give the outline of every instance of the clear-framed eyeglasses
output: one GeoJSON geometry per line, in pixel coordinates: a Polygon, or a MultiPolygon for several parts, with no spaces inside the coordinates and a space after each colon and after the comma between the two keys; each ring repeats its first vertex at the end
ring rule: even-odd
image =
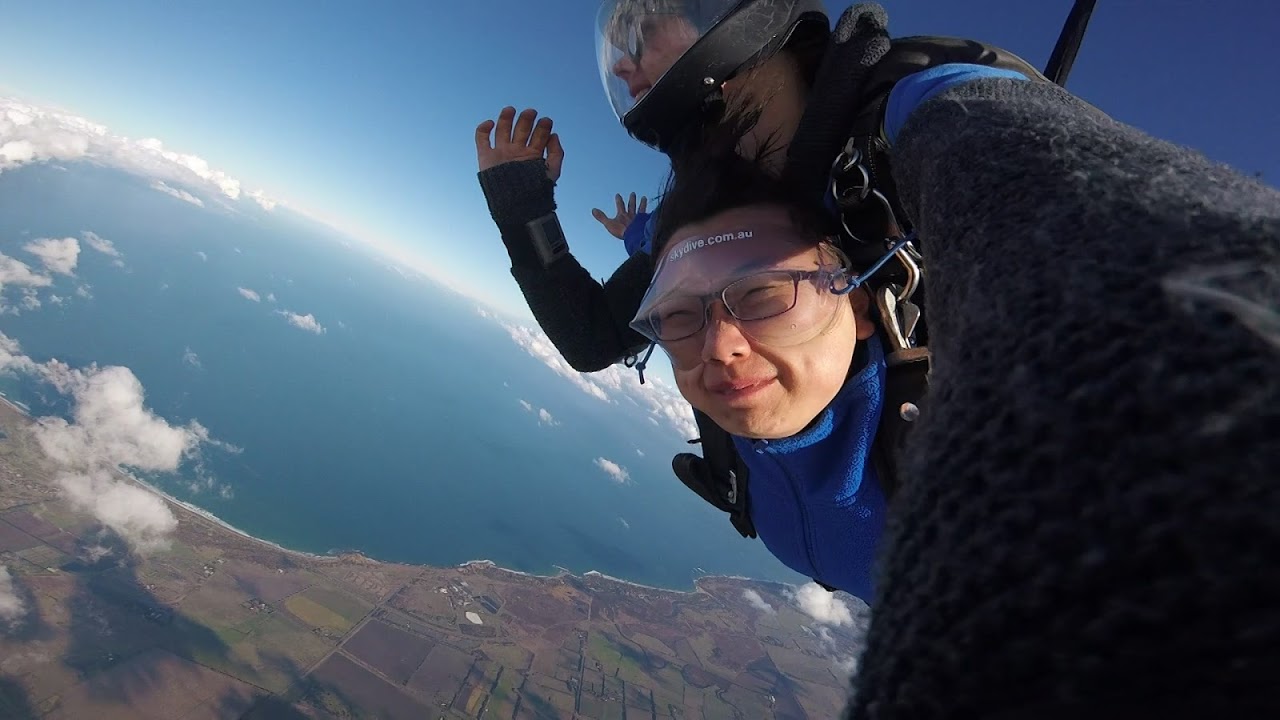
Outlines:
{"type": "Polygon", "coordinates": [[[757,272],[734,280],[717,291],[700,295],[670,295],[657,301],[630,324],[633,329],[665,348],[698,335],[707,327],[714,303],[722,304],[744,333],[762,342],[776,343],[792,341],[824,326],[837,306],[837,299],[852,289],[846,268],[822,268],[813,270],[777,269],[757,272]]]}

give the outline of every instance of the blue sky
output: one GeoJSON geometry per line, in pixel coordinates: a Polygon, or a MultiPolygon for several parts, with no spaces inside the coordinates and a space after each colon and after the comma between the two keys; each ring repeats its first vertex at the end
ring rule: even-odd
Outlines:
{"type": "MultiPolygon", "coordinates": [[[[229,0],[215,3],[48,1],[10,4],[0,29],[0,91],[74,112],[132,137],[160,137],[168,147],[202,156],[214,167],[335,222],[358,237],[391,243],[420,255],[433,270],[505,310],[524,309],[476,181],[472,128],[507,104],[535,107],[554,118],[568,153],[558,192],[560,214],[576,256],[600,278],[624,259],[623,249],[589,216],[592,206],[609,208],[613,191],[654,192],[667,170],[663,157],[629,139],[608,107],[594,65],[592,30],[596,3],[582,0],[357,3],[229,0]]],[[[1198,0],[1101,0],[1068,87],[1116,118],[1250,172],[1262,171],[1272,185],[1280,175],[1280,95],[1275,94],[1274,29],[1280,26],[1280,5],[1259,0],[1224,0],[1211,7],[1198,0]]],[[[1042,68],[1071,4],[1069,0],[885,1],[893,33],[962,35],[1002,45],[1042,68]]],[[[834,20],[845,3],[827,2],[834,20]]]]}

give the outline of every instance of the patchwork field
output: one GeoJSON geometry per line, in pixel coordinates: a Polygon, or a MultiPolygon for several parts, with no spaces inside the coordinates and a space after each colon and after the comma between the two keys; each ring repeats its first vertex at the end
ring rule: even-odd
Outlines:
{"type": "Polygon", "coordinates": [[[167,548],[135,555],[111,532],[61,499],[25,430],[27,419],[0,403],[0,566],[5,572],[0,619],[0,718],[184,720],[338,718],[524,718],[704,719],[837,717],[845,702],[849,661],[860,641],[853,627],[816,627],[781,584],[703,577],[694,593],[679,593],[634,586],[593,574],[544,578],[508,572],[483,561],[449,569],[383,564],[355,554],[327,557],[300,555],[245,537],[180,507],[171,507],[180,520],[167,548]]]}

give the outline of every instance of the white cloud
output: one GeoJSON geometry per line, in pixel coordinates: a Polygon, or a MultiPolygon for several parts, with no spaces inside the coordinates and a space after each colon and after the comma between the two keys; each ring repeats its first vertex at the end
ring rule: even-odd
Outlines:
{"type": "Polygon", "coordinates": [[[203,251],[196,251],[196,255],[203,261],[208,261],[208,255],[203,251]]]}
{"type": "Polygon", "coordinates": [[[74,238],[69,237],[60,239],[46,238],[41,238],[26,244],[23,249],[41,260],[42,264],[51,272],[70,276],[74,274],[80,251],[79,242],[74,238]]]}
{"type": "Polygon", "coordinates": [[[194,205],[198,207],[204,207],[204,201],[185,190],[170,186],[162,181],[154,181],[151,186],[153,189],[194,205]]]}
{"type": "Polygon", "coordinates": [[[853,618],[849,607],[835,593],[827,591],[815,583],[810,582],[790,593],[793,601],[800,610],[820,624],[840,627],[853,625],[853,618]]]}
{"type": "Polygon", "coordinates": [[[56,479],[70,501],[78,507],[93,513],[96,519],[116,532],[136,550],[143,553],[167,547],[167,536],[177,527],[177,520],[163,499],[150,491],[115,478],[109,469],[98,468],[83,472],[61,472],[56,479]]]}
{"type": "Polygon", "coordinates": [[[92,299],[92,294],[89,285],[80,285],[76,291],[76,295],[84,299],[92,299]]]}
{"type": "Polygon", "coordinates": [[[202,445],[212,445],[235,450],[213,440],[206,429],[194,420],[183,426],[173,426],[145,407],[143,386],[128,368],[118,366],[73,368],[56,360],[38,364],[21,353],[18,343],[0,333],[0,368],[34,373],[72,400],[71,420],[53,416],[36,418],[31,432],[47,457],[60,467],[55,479],[70,500],[119,534],[136,550],[142,552],[161,547],[178,522],[164,501],[154,493],[115,477],[114,471],[124,468],[173,473],[187,460],[196,459],[202,445]]]}
{"type": "Polygon", "coordinates": [[[26,264],[16,259],[0,253],[0,288],[6,285],[13,285],[31,287],[46,287],[52,284],[52,278],[34,271],[26,264]]]}
{"type": "Polygon", "coordinates": [[[65,301],[65,299],[59,295],[53,294],[48,297],[49,302],[55,305],[62,305],[65,301]]]}
{"type": "Polygon", "coordinates": [[[641,457],[645,457],[645,454],[641,449],[637,448],[635,449],[637,454],[637,455],[641,457]]]}
{"type": "Polygon", "coordinates": [[[551,426],[555,426],[560,425],[558,421],[554,420],[553,416],[544,408],[540,408],[538,411],[539,423],[551,426]]]}
{"type": "Polygon", "coordinates": [[[269,294],[265,297],[269,302],[274,303],[277,301],[276,296],[272,293],[267,293],[269,294]]]}
{"type": "Polygon", "coordinates": [[[35,370],[37,366],[31,359],[23,354],[19,343],[15,340],[0,332],[0,372],[30,372],[35,370]]]}
{"type": "Polygon", "coordinates": [[[517,402],[528,412],[533,412],[534,410],[533,406],[528,402],[522,399],[517,402]]]}
{"type": "Polygon", "coordinates": [[[326,332],[325,328],[320,324],[312,314],[301,315],[290,311],[276,311],[276,314],[283,316],[287,319],[290,324],[300,329],[317,334],[322,334],[326,332]]]}
{"type": "Polygon", "coordinates": [[[189,365],[198,369],[202,368],[202,364],[197,354],[188,347],[184,349],[183,362],[189,365]]]}
{"type": "Polygon", "coordinates": [[[748,589],[743,591],[743,596],[751,606],[767,614],[776,614],[776,610],[767,602],[763,599],[761,595],[755,590],[748,589]]]}
{"type": "Polygon", "coordinates": [[[175,196],[190,201],[199,199],[184,191],[170,187],[167,183],[203,189],[235,201],[243,195],[266,210],[272,210],[279,203],[260,190],[242,192],[241,182],[222,171],[214,169],[201,157],[168,149],[156,138],[134,139],[111,133],[107,127],[59,110],[35,106],[15,99],[0,97],[0,173],[31,162],[90,160],[165,184],[175,196]]]}
{"type": "MultiPolygon", "coordinates": [[[[666,425],[673,428],[684,438],[692,438],[698,435],[690,407],[675,387],[656,377],[646,375],[646,383],[641,385],[635,370],[617,364],[596,373],[580,373],[573,369],[554,346],[543,331],[525,326],[499,322],[516,344],[583,392],[607,403],[617,404],[623,401],[637,405],[655,425],[666,425]]],[[[490,317],[484,310],[476,309],[479,315],[490,317]]]]}
{"type": "Polygon", "coordinates": [[[261,299],[259,294],[251,289],[247,289],[242,287],[238,287],[237,290],[240,295],[246,299],[255,302],[260,302],[261,299]]]}
{"type": "Polygon", "coordinates": [[[617,518],[624,529],[630,530],[631,526],[627,520],[621,517],[617,518]]]}
{"type": "Polygon", "coordinates": [[[122,255],[112,242],[90,231],[84,231],[82,236],[88,246],[94,250],[110,257],[120,259],[122,255]]]}
{"type": "Polygon", "coordinates": [[[0,623],[10,624],[18,621],[25,615],[26,609],[22,600],[16,593],[8,566],[0,566],[0,623]]]}
{"type": "Polygon", "coordinates": [[[594,461],[595,465],[605,472],[611,480],[619,484],[626,484],[631,480],[628,471],[623,467],[612,461],[602,457],[597,457],[594,461]]]}
{"type": "Polygon", "coordinates": [[[248,197],[260,205],[264,210],[271,211],[278,205],[278,201],[269,197],[261,190],[254,190],[247,193],[248,197]]]}
{"type": "Polygon", "coordinates": [[[27,310],[32,310],[39,309],[42,304],[35,292],[31,290],[26,290],[22,296],[21,305],[22,309],[27,310]]]}

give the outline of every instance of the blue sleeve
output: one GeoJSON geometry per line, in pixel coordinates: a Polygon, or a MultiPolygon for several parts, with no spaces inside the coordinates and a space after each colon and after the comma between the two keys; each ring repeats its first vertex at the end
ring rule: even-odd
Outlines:
{"type": "Polygon", "coordinates": [[[625,230],[623,238],[625,248],[629,256],[634,255],[638,252],[649,253],[654,227],[654,213],[638,213],[625,230]]]}
{"type": "Polygon", "coordinates": [[[912,112],[925,101],[957,85],[984,78],[1005,78],[1021,80],[1029,80],[1024,74],[1015,71],[982,65],[953,63],[936,66],[910,75],[897,82],[890,93],[885,111],[884,126],[885,133],[891,145],[895,142],[898,134],[912,112]]]}

